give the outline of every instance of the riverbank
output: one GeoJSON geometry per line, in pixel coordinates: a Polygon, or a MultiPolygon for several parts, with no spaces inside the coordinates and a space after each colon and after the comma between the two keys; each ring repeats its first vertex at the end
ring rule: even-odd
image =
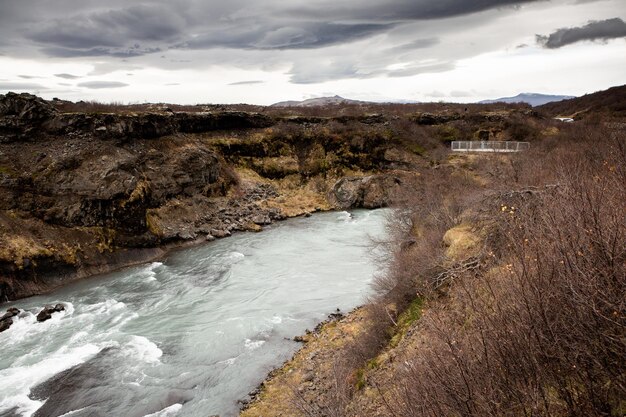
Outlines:
{"type": "MultiPolygon", "coordinates": [[[[21,309],[10,329],[0,334],[0,349],[4,352],[0,361],[0,414],[15,406],[44,407],[36,415],[59,415],[73,411],[78,415],[147,415],[171,407],[180,408],[180,416],[205,417],[209,415],[233,416],[238,413],[237,400],[245,397],[266,375],[267,371],[279,365],[300,346],[292,338],[317,324],[338,307],[347,311],[362,303],[371,290],[370,283],[377,268],[370,256],[369,237],[384,238],[388,209],[324,213],[282,221],[268,227],[261,233],[234,233],[231,237],[172,252],[163,261],[124,269],[114,273],[72,283],[52,293],[16,301],[7,306],[21,309]],[[46,304],[63,304],[66,310],[53,313],[50,320],[38,323],[36,316],[46,304]]],[[[31,415],[24,410],[17,415],[31,415]]]]}
{"type": "Polygon", "coordinates": [[[339,312],[333,313],[313,330],[295,338],[293,338],[304,345],[284,364],[270,373],[265,381],[250,394],[249,399],[242,401],[241,417],[272,416],[300,416],[315,415],[337,399],[341,393],[337,392],[335,382],[337,377],[335,365],[339,363],[347,345],[353,341],[357,335],[366,329],[364,322],[366,318],[364,310],[360,307],[344,315],[339,312]]]}

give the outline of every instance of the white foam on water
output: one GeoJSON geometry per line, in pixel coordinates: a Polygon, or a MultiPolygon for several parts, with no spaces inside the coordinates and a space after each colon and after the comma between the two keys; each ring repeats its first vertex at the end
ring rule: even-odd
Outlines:
{"type": "Polygon", "coordinates": [[[5,398],[0,403],[0,413],[6,411],[15,410],[15,414],[28,417],[32,416],[44,403],[43,401],[36,401],[29,398],[27,394],[22,395],[17,395],[5,398]]]}
{"type": "Polygon", "coordinates": [[[238,357],[232,357],[234,358],[229,358],[225,360],[217,362],[220,364],[225,364],[229,366],[234,364],[236,362],[237,358],[238,357]]]}
{"type": "Polygon", "coordinates": [[[283,322],[283,321],[282,317],[278,316],[279,315],[275,315],[270,319],[271,323],[275,324],[279,324],[283,322]]]}
{"type": "Polygon", "coordinates": [[[177,403],[174,404],[169,406],[157,412],[145,415],[144,417],[168,417],[176,415],[181,409],[183,404],[177,403]]]}
{"type": "Polygon", "coordinates": [[[86,409],[88,407],[84,407],[79,409],[70,411],[59,416],[60,417],[68,417],[80,412],[86,409]]]}
{"type": "Polygon", "coordinates": [[[245,256],[243,253],[235,251],[232,251],[227,257],[227,259],[233,261],[233,262],[237,262],[245,258],[245,256]]]}
{"type": "Polygon", "coordinates": [[[51,318],[43,322],[37,322],[36,318],[36,314],[44,308],[37,309],[37,313],[30,311],[23,311],[17,316],[13,317],[14,324],[3,333],[8,338],[2,342],[6,343],[5,347],[20,345],[25,339],[36,337],[40,334],[44,334],[59,326],[64,319],[73,315],[75,310],[73,304],[69,302],[59,302],[65,306],[65,310],[52,313],[51,318]]]}
{"type": "Polygon", "coordinates": [[[101,314],[117,312],[123,310],[127,308],[125,303],[116,301],[115,299],[106,299],[105,301],[85,306],[84,311],[99,315],[101,314]]]}
{"type": "Polygon", "coordinates": [[[143,271],[141,272],[145,272],[147,276],[146,279],[147,282],[157,281],[156,274],[157,276],[157,274],[155,270],[163,266],[163,263],[159,262],[153,262],[143,271]]]}
{"type": "Polygon", "coordinates": [[[254,341],[250,339],[246,339],[244,343],[245,347],[250,350],[254,350],[258,348],[264,344],[266,342],[263,340],[258,340],[254,341]]]}
{"type": "Polygon", "coordinates": [[[338,213],[338,220],[341,220],[345,222],[348,222],[352,221],[352,215],[350,212],[346,211],[342,211],[338,213]]]}
{"type": "Polygon", "coordinates": [[[21,415],[26,416],[32,415],[43,403],[39,401],[35,401],[28,398],[31,388],[47,380],[57,374],[84,362],[97,354],[102,349],[94,344],[87,344],[82,346],[70,349],[65,346],[61,347],[58,351],[50,354],[44,359],[33,364],[20,366],[14,366],[0,371],[0,391],[5,397],[0,403],[0,410],[9,410],[17,407],[21,415]]]}
{"type": "Polygon", "coordinates": [[[160,363],[160,358],[163,353],[157,346],[157,345],[145,337],[141,336],[131,336],[130,341],[125,344],[122,349],[125,354],[136,358],[143,362],[153,364],[160,363]]]}

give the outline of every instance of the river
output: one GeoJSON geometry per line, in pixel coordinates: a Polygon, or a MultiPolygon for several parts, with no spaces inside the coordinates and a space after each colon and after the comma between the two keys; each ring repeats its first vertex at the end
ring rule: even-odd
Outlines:
{"type": "Polygon", "coordinates": [[[4,304],[3,309],[15,306],[25,310],[10,329],[0,334],[0,416],[117,416],[237,416],[238,402],[259,384],[270,370],[281,365],[300,345],[289,339],[313,327],[338,308],[345,312],[361,304],[371,292],[370,283],[377,269],[372,256],[373,248],[370,238],[384,236],[386,210],[358,211],[330,212],[285,221],[268,227],[261,233],[239,233],[229,238],[174,252],[160,262],[130,268],[71,284],[53,293],[4,304]],[[42,324],[34,318],[45,304],[63,303],[67,308],[42,324]]]}

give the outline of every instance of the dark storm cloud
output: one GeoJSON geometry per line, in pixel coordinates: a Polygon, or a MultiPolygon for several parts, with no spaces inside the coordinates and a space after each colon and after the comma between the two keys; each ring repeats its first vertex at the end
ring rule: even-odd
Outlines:
{"type": "Polygon", "coordinates": [[[394,24],[356,24],[313,22],[295,22],[287,24],[270,26],[262,26],[254,28],[244,28],[240,31],[234,30],[227,33],[219,30],[204,34],[177,45],[176,48],[189,49],[204,49],[220,47],[239,49],[277,50],[290,49],[308,49],[317,48],[349,42],[371,36],[391,29],[394,24]]]}
{"type": "Polygon", "coordinates": [[[248,0],[233,0],[223,3],[180,0],[176,2],[154,1],[133,6],[119,0],[109,0],[107,11],[99,2],[88,0],[77,2],[61,0],[53,4],[39,0],[25,0],[3,7],[4,17],[0,16],[0,34],[14,34],[15,21],[24,20],[25,26],[18,29],[27,39],[36,43],[45,54],[56,57],[93,57],[97,56],[136,57],[168,49],[203,49],[218,48],[272,50],[320,48],[355,41],[386,32],[404,22],[452,17],[500,7],[508,7],[539,0],[386,0],[355,0],[340,2],[333,0],[319,0],[314,5],[304,0],[283,1],[271,0],[262,4],[248,0]],[[40,18],[31,16],[26,10],[35,11],[40,18]]]}
{"type": "Polygon", "coordinates": [[[73,49],[88,49],[102,47],[124,47],[129,39],[133,42],[150,41],[167,41],[179,34],[185,22],[172,10],[164,6],[150,5],[141,5],[122,9],[105,11],[59,19],[50,22],[29,36],[34,40],[46,44],[51,44],[73,49]]]}
{"type": "Polygon", "coordinates": [[[125,87],[129,85],[129,84],[121,82],[109,81],[87,81],[89,82],[84,82],[77,84],[77,86],[92,89],[97,89],[116,88],[125,87]]]}
{"type": "Polygon", "coordinates": [[[332,16],[336,19],[347,18],[374,21],[398,21],[439,19],[475,13],[495,8],[515,6],[541,0],[435,0],[409,0],[381,1],[367,0],[360,2],[339,2],[330,0],[319,4],[296,7],[288,9],[291,16],[326,18],[332,16]]]}
{"type": "Polygon", "coordinates": [[[580,27],[561,28],[547,36],[539,35],[536,36],[537,42],[546,48],[553,49],[558,48],[581,41],[594,41],[599,40],[604,41],[617,38],[626,37],[626,24],[621,18],[615,18],[599,21],[591,21],[585,25],[580,27]]]}
{"type": "Polygon", "coordinates": [[[263,84],[264,82],[265,81],[257,80],[251,80],[249,81],[242,81],[230,83],[227,85],[231,86],[250,85],[259,84],[263,84]]]}
{"type": "Polygon", "coordinates": [[[54,74],[55,77],[66,79],[76,79],[81,78],[81,76],[65,73],[61,73],[57,74],[54,74]]]}
{"type": "MultiPolygon", "coordinates": [[[[455,61],[473,53],[456,46],[440,48],[441,53],[433,52],[438,44],[449,45],[446,41],[458,30],[458,22],[446,19],[502,8],[513,14],[515,6],[544,0],[364,0],[265,0],[261,2],[249,0],[230,0],[226,2],[214,0],[144,0],[138,4],[125,0],[54,0],[0,0],[0,39],[10,39],[11,53],[17,56],[37,56],[41,54],[57,58],[105,57],[110,59],[85,60],[96,67],[89,75],[101,76],[114,71],[137,69],[148,66],[166,70],[224,64],[242,68],[282,71],[289,66],[291,82],[307,84],[347,78],[401,77],[430,72],[441,72],[454,68],[455,61]]],[[[494,18],[494,13],[471,16],[468,29],[494,18]]],[[[88,88],[108,88],[126,86],[95,82],[78,84],[88,88]]],[[[253,82],[244,81],[233,85],[245,85],[253,82]]]]}

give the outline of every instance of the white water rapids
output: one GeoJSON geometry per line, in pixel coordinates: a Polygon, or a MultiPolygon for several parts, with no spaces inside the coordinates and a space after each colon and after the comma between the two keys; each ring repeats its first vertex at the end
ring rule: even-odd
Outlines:
{"type": "Polygon", "coordinates": [[[244,399],[269,372],[291,356],[300,344],[287,340],[312,328],[338,307],[345,312],[361,304],[371,291],[370,284],[376,269],[371,255],[373,247],[370,237],[383,237],[386,210],[331,212],[286,221],[268,227],[261,233],[242,233],[197,247],[173,252],[165,260],[77,282],[53,293],[1,305],[3,310],[12,306],[25,310],[10,329],[0,334],[0,416],[138,416],[237,416],[239,399],[244,399]],[[63,303],[67,308],[42,324],[34,317],[45,304],[63,303]]]}

